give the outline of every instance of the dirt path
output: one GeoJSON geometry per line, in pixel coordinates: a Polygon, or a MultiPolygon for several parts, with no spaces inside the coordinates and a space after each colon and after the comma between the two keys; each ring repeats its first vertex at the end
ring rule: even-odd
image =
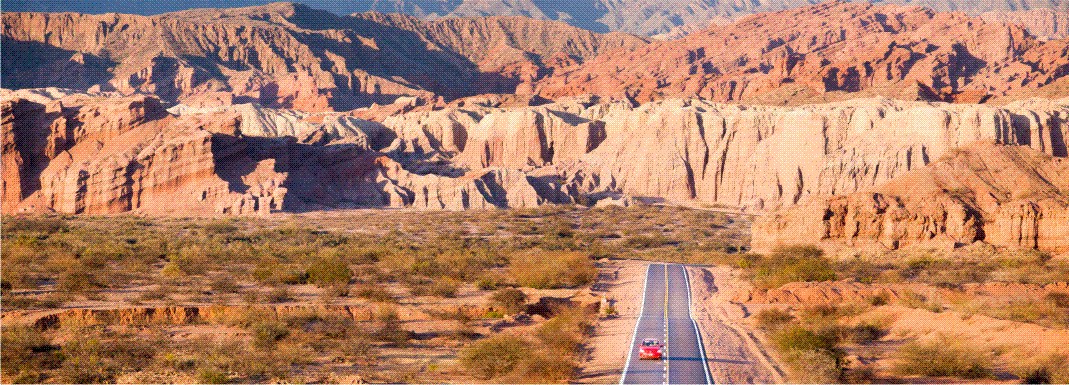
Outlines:
{"type": "Polygon", "coordinates": [[[711,373],[715,383],[784,383],[783,373],[753,333],[740,319],[747,316],[745,307],[730,301],[737,286],[728,269],[712,267],[708,268],[692,266],[688,268],[691,282],[693,306],[693,317],[699,325],[710,365],[711,373]]]}
{"type": "Polygon", "coordinates": [[[635,323],[640,311],[640,303],[647,262],[618,260],[606,262],[599,270],[599,277],[592,289],[594,293],[603,295],[613,303],[618,316],[605,318],[599,318],[595,325],[594,334],[586,344],[587,354],[585,360],[580,363],[580,371],[576,378],[578,383],[618,383],[623,368],[635,323]]]}

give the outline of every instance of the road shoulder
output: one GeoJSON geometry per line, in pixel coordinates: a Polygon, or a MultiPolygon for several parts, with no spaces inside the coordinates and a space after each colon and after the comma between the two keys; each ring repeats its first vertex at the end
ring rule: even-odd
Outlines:
{"type": "Polygon", "coordinates": [[[613,306],[617,314],[609,317],[600,316],[594,324],[594,332],[585,345],[587,356],[580,364],[580,370],[575,379],[577,383],[615,383],[619,382],[633,335],[634,328],[641,309],[641,299],[648,261],[613,260],[600,264],[598,280],[592,288],[592,294],[605,296],[613,306]]]}
{"type": "Polygon", "coordinates": [[[730,302],[737,290],[745,290],[745,283],[732,276],[730,269],[721,267],[705,267],[687,266],[692,293],[693,318],[698,323],[713,380],[717,383],[784,383],[783,373],[768,351],[755,336],[753,331],[741,320],[747,316],[745,308],[739,304],[730,302]]]}

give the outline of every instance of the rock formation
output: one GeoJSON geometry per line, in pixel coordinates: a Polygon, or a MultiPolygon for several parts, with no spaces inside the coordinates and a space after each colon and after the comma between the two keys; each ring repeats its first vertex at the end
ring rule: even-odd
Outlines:
{"type": "Polygon", "coordinates": [[[697,97],[719,101],[770,104],[795,104],[821,102],[876,95],[899,99],[974,103],[1020,90],[1037,90],[1068,75],[1069,42],[1062,40],[1045,41],[1035,38],[1018,25],[998,23],[957,13],[938,13],[926,8],[846,2],[841,0],[779,12],[746,17],[729,26],[714,27],[678,40],[654,43],[631,51],[610,51],[586,62],[559,70],[536,84],[536,93],[551,100],[566,95],[592,94],[624,98],[640,103],[667,97],[697,97]]]}
{"type": "Polygon", "coordinates": [[[152,16],[113,14],[94,15],[31,13],[3,13],[3,54],[5,58],[33,57],[33,60],[5,60],[2,67],[4,88],[57,87],[154,94],[166,101],[198,105],[223,105],[256,102],[266,106],[312,111],[345,110],[374,103],[389,103],[404,95],[433,99],[437,95],[449,99],[483,93],[513,93],[518,86],[550,73],[557,63],[573,63],[614,48],[633,48],[645,43],[640,38],[619,34],[601,35],[558,23],[519,18],[454,19],[430,22],[399,15],[363,14],[343,17],[291,3],[277,3],[261,7],[195,10],[152,16]]]}
{"type": "Polygon", "coordinates": [[[1052,251],[1069,251],[1069,160],[1050,156],[1022,146],[977,145],[955,151],[926,167],[909,172],[889,182],[848,195],[816,198],[797,206],[760,218],[754,225],[753,237],[755,249],[768,249],[778,244],[823,242],[841,242],[851,245],[878,245],[892,249],[916,245],[955,247],[981,241],[998,246],[1036,248],[1052,251]]]}
{"type": "MultiPolygon", "coordinates": [[[[526,0],[387,0],[363,1],[305,0],[304,4],[341,15],[366,12],[401,13],[429,20],[444,18],[468,18],[488,16],[520,16],[543,20],[558,20],[577,27],[597,32],[619,31],[642,36],[653,36],[676,30],[707,27],[713,19],[735,19],[757,13],[777,11],[816,4],[820,0],[770,0],[748,1],[684,0],[594,0],[578,2],[526,0]]],[[[983,13],[1002,13],[1037,10],[1069,11],[1069,4],[1060,0],[1016,0],[994,1],[958,0],[873,0],[874,3],[925,6],[940,12],[962,12],[972,15],[983,13]]],[[[111,12],[123,12],[149,15],[189,8],[188,2],[168,3],[135,3],[77,2],[70,4],[57,4],[53,2],[15,2],[4,7],[9,11],[40,11],[61,10],[95,14],[111,12]]]]}
{"type": "Polygon", "coordinates": [[[68,213],[114,213],[132,211],[154,214],[263,213],[279,210],[296,211],[353,207],[413,207],[443,209],[532,206],[544,203],[567,203],[567,199],[549,192],[552,199],[538,195],[526,174],[508,170],[485,170],[459,177],[413,174],[372,148],[383,143],[381,126],[354,118],[333,116],[318,124],[284,119],[289,116],[270,109],[257,110],[249,106],[171,115],[155,98],[143,96],[108,98],[58,92],[49,95],[5,91],[3,104],[3,209],[5,213],[56,211],[68,213]],[[286,125],[265,126],[262,118],[271,114],[286,125]],[[304,134],[301,141],[291,134],[304,134]]]}

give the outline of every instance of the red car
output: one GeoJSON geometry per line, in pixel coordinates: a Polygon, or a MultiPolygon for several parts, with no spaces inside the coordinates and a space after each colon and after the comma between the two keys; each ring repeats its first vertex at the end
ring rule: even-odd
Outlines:
{"type": "Polygon", "coordinates": [[[663,346],[657,339],[644,339],[639,349],[639,359],[662,360],[663,346]]]}

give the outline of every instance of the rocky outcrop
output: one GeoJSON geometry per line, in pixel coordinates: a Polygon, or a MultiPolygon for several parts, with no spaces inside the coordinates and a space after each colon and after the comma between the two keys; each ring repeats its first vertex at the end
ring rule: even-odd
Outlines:
{"type": "Polygon", "coordinates": [[[1069,11],[1045,8],[1011,11],[994,11],[986,12],[980,15],[984,20],[1005,23],[1017,24],[1025,28],[1030,34],[1043,39],[1064,39],[1069,38],[1069,11]]]}
{"type": "Polygon", "coordinates": [[[536,83],[535,93],[550,99],[570,95],[591,94],[624,98],[640,103],[670,97],[697,97],[719,101],[770,104],[802,104],[876,95],[899,99],[974,103],[1022,89],[1035,91],[1068,75],[1069,61],[1066,54],[1069,42],[1062,40],[1041,41],[1020,26],[988,21],[958,13],[938,13],[926,8],[890,5],[877,6],[864,2],[833,1],[800,8],[746,17],[731,25],[713,27],[678,40],[653,43],[631,51],[612,51],[577,65],[565,68],[536,83]]]}
{"type": "MultiPolygon", "coordinates": [[[[807,197],[849,193],[890,180],[910,170],[920,168],[951,151],[982,139],[1009,145],[1024,145],[1054,156],[1066,157],[1064,132],[1069,114],[1066,102],[1023,102],[1002,107],[904,102],[876,99],[797,107],[775,107],[725,105],[695,100],[670,100],[633,107],[623,102],[598,102],[589,98],[578,98],[543,106],[505,109],[480,107],[409,113],[387,121],[386,125],[400,133],[415,130],[402,128],[407,122],[420,127],[446,127],[450,130],[420,130],[419,143],[453,143],[441,149],[454,165],[474,170],[484,167],[503,167],[523,170],[540,169],[557,174],[572,191],[591,194],[615,192],[637,197],[654,197],[767,210],[793,205],[807,197]],[[455,140],[462,131],[468,136],[463,147],[455,140]],[[432,132],[450,132],[449,136],[436,137],[432,132]]],[[[419,151],[438,151],[434,145],[418,145],[419,151]]],[[[409,134],[399,134],[399,139],[408,140],[409,134]]]]}
{"type": "Polygon", "coordinates": [[[853,194],[813,199],[798,206],[761,217],[753,226],[754,249],[768,249],[779,244],[825,242],[862,246],[875,246],[893,249],[916,245],[955,247],[981,241],[992,245],[1060,251],[1069,249],[1069,162],[1025,147],[982,145],[955,151],[926,167],[914,170],[888,182],[853,194]]]}
{"type": "Polygon", "coordinates": [[[414,96],[430,100],[440,95],[448,99],[491,92],[513,93],[518,85],[546,76],[558,62],[575,63],[605,50],[636,47],[645,43],[642,39],[622,34],[602,35],[558,23],[519,18],[484,18],[427,22],[401,15],[361,14],[343,17],[291,3],[277,3],[259,7],[195,10],[151,16],[112,14],[95,15],[4,12],[3,57],[32,57],[36,60],[4,60],[2,81],[5,88],[53,87],[154,94],[166,101],[202,106],[226,105],[254,102],[267,106],[313,111],[346,110],[375,103],[389,103],[401,96],[414,96]]]}
{"type": "Polygon", "coordinates": [[[341,113],[303,113],[246,105],[213,108],[173,107],[170,112],[152,97],[93,96],[58,90],[6,91],[3,106],[4,212],[53,211],[76,213],[146,212],[223,213],[239,214],[363,207],[386,207],[456,210],[566,203],[629,202],[643,197],[672,203],[720,205],[770,213],[755,226],[755,246],[822,239],[877,243],[893,248],[932,240],[950,245],[981,242],[1047,249],[1064,248],[1066,187],[1062,185],[1069,111],[1069,99],[1016,102],[1002,107],[873,99],[794,107],[746,106],[677,98],[639,105],[584,96],[536,106],[503,107],[497,103],[468,101],[441,109],[413,111],[374,123],[341,113]],[[978,144],[985,147],[979,154],[967,151],[978,144]]]}
{"type": "Polygon", "coordinates": [[[362,207],[409,207],[443,209],[464,209],[498,207],[524,207],[553,202],[565,203],[571,200],[520,172],[507,170],[486,170],[458,177],[414,174],[374,149],[397,141],[387,129],[374,123],[340,115],[320,116],[322,124],[297,119],[298,115],[251,106],[205,110],[175,109],[183,113],[173,116],[154,98],[144,96],[103,98],[80,94],[18,92],[3,95],[3,209],[4,213],[55,211],[67,213],[112,213],[132,211],[153,214],[243,214],[362,207]]]}

